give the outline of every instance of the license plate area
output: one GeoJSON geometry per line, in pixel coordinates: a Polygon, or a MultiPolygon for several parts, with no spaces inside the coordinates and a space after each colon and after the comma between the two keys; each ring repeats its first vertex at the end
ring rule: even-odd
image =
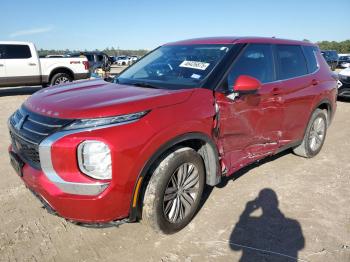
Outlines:
{"type": "Polygon", "coordinates": [[[10,158],[10,162],[12,166],[16,172],[21,178],[23,175],[22,168],[23,170],[24,163],[19,157],[18,155],[11,151],[10,153],[9,151],[10,158]]]}

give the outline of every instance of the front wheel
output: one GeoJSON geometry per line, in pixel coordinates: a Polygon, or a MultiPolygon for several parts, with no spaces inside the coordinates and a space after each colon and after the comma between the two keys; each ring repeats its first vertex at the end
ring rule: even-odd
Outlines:
{"type": "Polygon", "coordinates": [[[316,109],[313,114],[310,120],[305,133],[302,143],[297,147],[293,150],[295,154],[306,158],[310,158],[316,156],[320,151],[324,143],[327,131],[327,115],[325,110],[316,109]]]}
{"type": "Polygon", "coordinates": [[[182,229],[191,221],[199,206],[204,187],[205,175],[204,163],[200,155],[192,148],[184,147],[176,150],[167,155],[159,164],[153,173],[146,189],[143,202],[142,219],[152,226],[157,232],[161,232],[165,234],[172,234],[182,229]]]}

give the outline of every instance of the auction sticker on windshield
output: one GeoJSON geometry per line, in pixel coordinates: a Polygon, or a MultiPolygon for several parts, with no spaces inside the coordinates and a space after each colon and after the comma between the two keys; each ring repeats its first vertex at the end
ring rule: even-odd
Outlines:
{"type": "Polygon", "coordinates": [[[202,70],[206,70],[207,68],[210,64],[211,63],[207,63],[198,61],[188,61],[186,60],[182,62],[179,66],[179,67],[183,67],[195,69],[202,70]]]}

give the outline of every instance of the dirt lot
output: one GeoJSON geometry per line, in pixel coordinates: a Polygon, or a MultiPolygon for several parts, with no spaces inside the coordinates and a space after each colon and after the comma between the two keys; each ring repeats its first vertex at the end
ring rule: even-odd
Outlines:
{"type": "Polygon", "coordinates": [[[178,234],[169,236],[160,236],[141,223],[125,224],[118,228],[114,227],[99,229],[82,227],[70,223],[59,217],[48,214],[25,187],[20,179],[11,168],[7,154],[9,139],[6,122],[11,113],[37,88],[14,89],[0,90],[0,183],[0,261],[187,261],[238,261],[241,257],[243,261],[294,261],[296,256],[301,261],[350,261],[350,136],[350,102],[339,102],[336,117],[328,133],[325,145],[321,153],[313,159],[302,159],[288,152],[243,170],[211,191],[209,197],[190,225],[178,234]]]}

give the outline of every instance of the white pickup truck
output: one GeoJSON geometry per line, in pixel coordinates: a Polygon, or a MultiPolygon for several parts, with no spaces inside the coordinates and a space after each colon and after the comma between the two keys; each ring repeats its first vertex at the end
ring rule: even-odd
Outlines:
{"type": "Polygon", "coordinates": [[[70,58],[39,58],[39,57],[34,44],[28,42],[0,41],[0,87],[20,86],[31,85],[41,85],[45,86],[50,85],[54,85],[75,80],[87,78],[90,76],[88,59],[84,57],[70,58]]]}

